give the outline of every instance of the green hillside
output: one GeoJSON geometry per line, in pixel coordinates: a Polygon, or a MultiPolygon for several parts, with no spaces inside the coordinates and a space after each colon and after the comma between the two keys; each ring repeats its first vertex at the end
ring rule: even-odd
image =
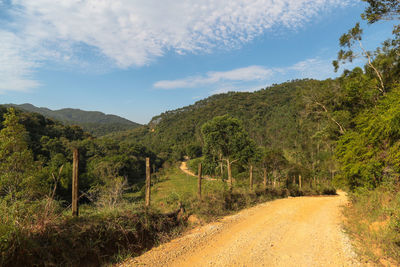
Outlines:
{"type": "MultiPolygon", "coordinates": [[[[187,148],[193,145],[202,145],[202,140],[200,129],[203,124],[214,117],[227,114],[242,121],[246,129],[258,145],[285,148],[296,146],[293,142],[294,135],[304,134],[306,121],[299,121],[307,117],[306,110],[310,105],[307,101],[307,96],[313,90],[322,90],[337,82],[332,80],[321,81],[313,80],[298,80],[276,85],[252,93],[246,92],[232,92],[211,96],[192,105],[166,112],[152,118],[147,126],[115,134],[113,136],[119,138],[131,138],[145,143],[158,152],[176,152],[184,155],[187,148]]],[[[333,133],[337,130],[333,125],[329,125],[333,133]]],[[[313,123],[319,123],[317,118],[313,123]]]]}
{"type": "Polygon", "coordinates": [[[102,136],[112,132],[116,132],[124,130],[132,129],[141,125],[121,117],[115,115],[105,114],[101,112],[97,111],[83,111],[85,110],[67,108],[58,110],[51,110],[47,108],[37,107],[31,104],[20,104],[22,105],[9,104],[5,105],[6,106],[13,106],[20,109],[31,112],[35,112],[40,114],[48,118],[50,118],[69,124],[75,124],[81,126],[85,130],[96,136],[102,136]]]}

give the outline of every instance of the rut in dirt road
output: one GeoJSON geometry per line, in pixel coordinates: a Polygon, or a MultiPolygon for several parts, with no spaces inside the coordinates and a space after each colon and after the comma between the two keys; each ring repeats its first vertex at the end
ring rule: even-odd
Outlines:
{"type": "Polygon", "coordinates": [[[342,217],[340,207],[348,202],[343,192],[339,196],[325,197],[302,197],[277,200],[259,205],[223,219],[218,222],[194,229],[188,234],[152,250],[139,257],[128,260],[121,266],[359,266],[348,239],[341,229],[342,217]]]}

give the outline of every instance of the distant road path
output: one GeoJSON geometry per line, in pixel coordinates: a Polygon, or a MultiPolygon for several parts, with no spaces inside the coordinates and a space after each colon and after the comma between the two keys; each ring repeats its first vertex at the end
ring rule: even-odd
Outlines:
{"type": "Polygon", "coordinates": [[[342,219],[341,206],[347,203],[347,198],[341,191],[339,196],[319,197],[303,197],[283,199],[265,203],[242,211],[236,215],[226,217],[218,222],[212,223],[195,229],[184,236],[155,248],[139,257],[128,260],[121,266],[247,266],[308,266],[361,266],[358,262],[347,237],[341,228],[342,219]]]}
{"type": "MultiPolygon", "coordinates": [[[[187,164],[186,160],[185,162],[184,160],[182,163],[181,161],[180,170],[181,170],[185,173],[191,176],[197,177],[197,175],[188,169],[187,164]]],[[[216,181],[214,180],[218,180],[217,179],[206,176],[202,176],[202,179],[216,181]]]]}

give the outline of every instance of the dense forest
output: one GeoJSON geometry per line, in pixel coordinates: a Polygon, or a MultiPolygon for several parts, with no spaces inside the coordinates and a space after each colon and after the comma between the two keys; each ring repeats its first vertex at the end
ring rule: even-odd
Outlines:
{"type": "Polygon", "coordinates": [[[0,136],[2,140],[1,145],[2,151],[0,168],[2,173],[8,173],[0,180],[0,188],[1,196],[6,199],[15,199],[22,195],[25,200],[27,195],[32,195],[31,200],[38,200],[50,195],[60,200],[70,201],[72,166],[72,156],[71,152],[73,148],[78,148],[80,152],[80,186],[83,192],[87,192],[92,188],[108,184],[126,183],[131,185],[141,181],[145,171],[144,167],[145,157],[151,157],[155,169],[161,166],[162,162],[151,152],[143,146],[127,142],[117,142],[109,138],[97,139],[85,132],[78,126],[65,125],[36,113],[30,113],[13,109],[0,108],[1,119],[0,136]],[[30,175],[24,177],[25,173],[30,175]]]}
{"type": "MultiPolygon", "coordinates": [[[[148,126],[129,131],[114,134],[112,137],[121,140],[132,140],[141,143],[155,151],[161,157],[179,160],[188,155],[193,158],[200,156],[204,142],[201,132],[201,128],[204,123],[219,115],[228,115],[242,121],[244,127],[251,137],[259,147],[282,154],[292,163],[291,169],[300,169],[300,166],[306,166],[308,171],[303,175],[310,176],[327,177],[336,171],[333,163],[326,159],[333,153],[331,139],[338,135],[340,129],[330,120],[325,119],[330,115],[315,103],[315,98],[321,94],[332,95],[331,88],[339,88],[339,81],[329,80],[324,81],[308,80],[296,80],[264,89],[253,93],[247,93],[233,92],[212,96],[193,105],[176,110],[167,112],[153,118],[148,126]]],[[[214,170],[208,170],[211,175],[214,170]]]]}
{"type": "Polygon", "coordinates": [[[39,113],[47,118],[50,118],[64,123],[70,125],[78,125],[83,128],[83,130],[88,132],[95,136],[102,136],[110,133],[115,132],[132,129],[140,126],[140,124],[131,121],[121,117],[114,115],[105,114],[101,112],[95,111],[83,111],[85,110],[67,108],[58,110],[51,110],[47,108],[40,108],[30,104],[23,104],[19,105],[11,104],[3,105],[7,107],[12,106],[19,109],[29,112],[39,113]]]}
{"type": "MultiPolygon", "coordinates": [[[[45,113],[41,110],[32,110],[43,115],[16,108],[0,107],[0,214],[8,214],[0,217],[0,238],[2,251],[9,251],[1,260],[6,262],[25,250],[19,248],[27,230],[30,234],[34,225],[45,224],[42,219],[45,210],[48,219],[51,204],[54,216],[59,216],[70,204],[72,168],[72,149],[78,148],[80,152],[80,177],[81,203],[93,207],[114,208],[126,192],[135,193],[143,191],[143,180],[145,176],[145,158],[150,156],[153,174],[164,171],[187,155],[191,160],[188,164],[196,171],[197,163],[202,163],[206,174],[229,180],[229,189],[220,194],[226,202],[243,196],[231,189],[248,180],[249,170],[256,169],[269,183],[286,190],[296,189],[297,195],[305,194],[296,180],[300,176],[311,191],[322,186],[341,188],[350,192],[354,209],[349,219],[371,218],[389,221],[386,234],[379,237],[387,255],[399,260],[400,228],[400,65],[400,27],[395,25],[392,39],[384,41],[375,51],[365,51],[363,44],[362,28],[357,24],[339,39],[341,49],[333,65],[335,69],[358,57],[364,58],[365,66],[343,71],[338,78],[320,81],[311,79],[295,80],[265,88],[255,92],[232,92],[211,96],[192,105],[160,114],[143,126],[122,122],[101,113],[83,113],[72,110],[45,113]],[[71,125],[77,123],[83,127],[71,125]]],[[[396,0],[364,0],[369,4],[362,16],[370,25],[382,20],[398,20],[400,13],[400,3],[396,0]]],[[[135,216],[135,221],[148,221],[148,212],[143,217],[135,216]]],[[[360,235],[368,239],[368,227],[360,235]]],[[[101,224],[96,216],[94,229],[101,224]]],[[[130,224],[123,220],[117,226],[130,224]]],[[[370,235],[371,243],[378,239],[370,235]]],[[[134,198],[135,203],[142,202],[134,198]]]]}
{"type": "MultiPolygon", "coordinates": [[[[396,180],[399,175],[397,150],[400,126],[398,121],[399,77],[399,28],[395,26],[393,32],[393,39],[386,40],[374,51],[366,51],[362,43],[362,30],[359,23],[340,38],[339,43],[342,48],[333,64],[336,69],[341,65],[356,58],[362,58],[367,62],[365,66],[343,71],[339,78],[320,81],[307,79],[290,81],[282,84],[272,86],[253,93],[243,92],[232,92],[212,96],[189,106],[166,112],[153,118],[147,126],[110,135],[117,140],[130,140],[141,143],[154,151],[162,158],[180,160],[186,155],[195,158],[201,156],[204,145],[204,137],[201,131],[202,125],[216,116],[227,115],[240,120],[251,138],[260,148],[281,154],[290,164],[286,166],[287,172],[294,169],[313,179],[331,179],[338,185],[347,186],[353,190],[360,187],[375,188],[384,181],[396,180]]],[[[366,1],[370,5],[362,16],[370,24],[381,20],[397,19],[399,11],[397,1],[366,1]]],[[[209,173],[215,173],[215,169],[210,169],[209,173]]]]}

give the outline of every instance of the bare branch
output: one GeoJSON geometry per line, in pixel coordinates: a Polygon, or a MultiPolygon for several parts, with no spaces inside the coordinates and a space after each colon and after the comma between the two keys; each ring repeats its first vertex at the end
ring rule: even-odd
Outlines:
{"type": "Polygon", "coordinates": [[[360,48],[362,49],[363,53],[368,59],[368,64],[375,72],[378,77],[378,78],[380,82],[381,88],[378,87],[378,90],[381,91],[382,94],[385,94],[385,87],[383,81],[383,79],[380,73],[375,67],[372,63],[372,61],[371,57],[367,51],[364,48],[361,41],[359,40],[358,40],[360,48]]]}
{"type": "Polygon", "coordinates": [[[316,104],[323,108],[323,109],[327,115],[329,119],[333,121],[339,128],[339,132],[342,134],[344,134],[346,131],[344,127],[329,114],[329,112],[325,106],[321,103],[314,100],[315,104],[316,104]]]}

